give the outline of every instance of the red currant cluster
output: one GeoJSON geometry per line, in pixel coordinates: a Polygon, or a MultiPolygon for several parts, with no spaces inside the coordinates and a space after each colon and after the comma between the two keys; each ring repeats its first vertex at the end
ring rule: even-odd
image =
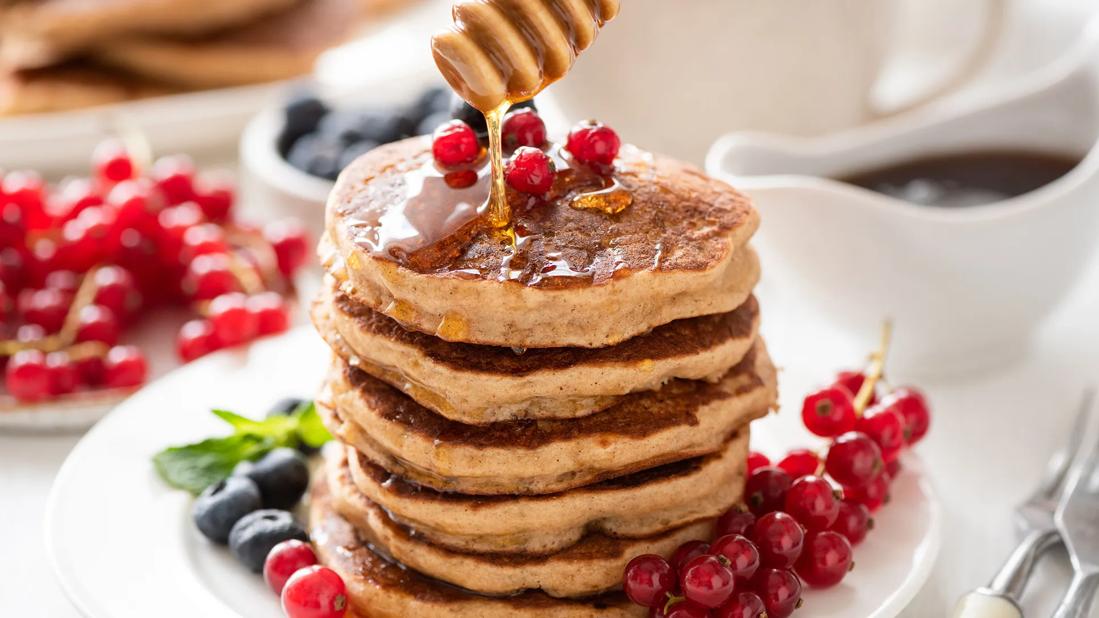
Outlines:
{"type": "Polygon", "coordinates": [[[308,543],[298,540],[286,540],[271,549],[264,564],[263,573],[268,586],[280,597],[284,614],[289,618],[342,618],[347,612],[347,593],[346,586],[339,574],[329,568],[318,565],[315,553],[308,543]]]}
{"type": "MultiPolygon", "coordinates": [[[[509,186],[520,192],[532,195],[544,195],[552,188],[557,172],[555,162],[543,149],[546,143],[546,126],[536,111],[529,108],[520,108],[505,115],[501,128],[503,147],[512,153],[505,166],[505,179],[509,186]]],[[[446,176],[448,184],[455,188],[465,188],[477,181],[477,174],[469,167],[482,157],[482,148],[473,129],[462,120],[453,120],[437,128],[434,134],[432,148],[434,158],[438,165],[449,170],[446,176]]],[[[576,125],[569,134],[565,149],[575,160],[604,174],[608,173],[620,147],[620,141],[613,129],[594,121],[587,121],[576,125]]]]}
{"type": "Polygon", "coordinates": [[[307,257],[308,245],[300,224],[278,221],[259,230],[231,222],[235,189],[223,176],[198,175],[189,157],[178,155],[161,158],[144,174],[121,142],[109,139],[95,148],[91,178],[70,178],[51,186],[30,170],[0,173],[0,365],[4,365],[6,390],[19,401],[34,402],[70,393],[82,387],[129,388],[143,383],[148,370],[140,349],[116,345],[123,333],[146,310],[159,305],[189,303],[210,321],[188,323],[179,334],[179,352],[184,361],[258,335],[286,330],[289,321],[282,295],[267,290],[289,291],[288,279],[307,257]]]}
{"type": "Polygon", "coordinates": [[[825,588],[837,585],[854,566],[852,547],[863,541],[872,527],[871,513],[887,502],[890,483],[900,470],[899,453],[926,436],[931,421],[926,399],[912,387],[894,389],[879,400],[878,393],[889,329],[867,372],[841,372],[833,384],[805,397],[801,415],[810,432],[833,440],[824,456],[808,449],[793,449],[774,467],[765,455],[753,451],[748,456],[744,501],[748,509],[736,507],[718,518],[714,542],[690,541],[679,547],[668,561],[654,554],[635,557],[625,568],[624,591],[633,602],[651,608],[650,616],[670,618],[785,618],[801,605],[802,584],[825,588]]]}

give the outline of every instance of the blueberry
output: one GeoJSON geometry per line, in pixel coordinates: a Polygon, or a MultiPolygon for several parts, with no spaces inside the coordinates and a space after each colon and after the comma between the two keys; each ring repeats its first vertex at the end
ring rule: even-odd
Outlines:
{"type": "Polygon", "coordinates": [[[293,507],[301,498],[308,486],[309,480],[309,472],[305,458],[293,449],[284,447],[273,450],[250,466],[242,466],[241,474],[255,482],[259,489],[265,508],[285,509],[293,507]]]}
{"type": "Polygon", "coordinates": [[[342,153],[342,145],[327,140],[316,134],[309,134],[303,136],[292,145],[287,156],[288,162],[293,166],[312,175],[324,178],[335,179],[339,171],[339,158],[342,153]]]}
{"type": "Polygon", "coordinates": [[[349,165],[356,159],[363,154],[377,147],[378,143],[368,140],[365,140],[349,145],[344,151],[341,156],[340,163],[341,170],[349,165]]]}
{"type": "Polygon", "coordinates": [[[416,134],[421,135],[430,135],[441,125],[450,120],[450,113],[446,111],[436,112],[426,117],[421,121],[416,130],[416,134]]]}
{"type": "Polygon", "coordinates": [[[212,541],[223,545],[228,539],[232,528],[243,517],[262,508],[261,492],[255,482],[245,476],[234,476],[207,487],[196,500],[193,507],[193,519],[200,532],[212,541]]]}
{"type": "Polygon", "coordinates": [[[280,142],[288,146],[302,136],[314,131],[323,117],[328,114],[329,109],[324,103],[314,96],[305,92],[299,92],[288,101],[284,109],[284,125],[280,142]]]}
{"type": "Polygon", "coordinates": [[[280,542],[292,539],[308,541],[308,535],[288,511],[273,509],[265,509],[253,512],[239,520],[232,528],[228,538],[230,551],[238,560],[254,573],[258,573],[262,571],[267,556],[272,548],[280,542]]]}
{"type": "Polygon", "coordinates": [[[413,108],[421,119],[435,113],[442,112],[448,112],[450,105],[452,94],[451,88],[439,86],[430,88],[421,93],[417,99],[413,104],[413,108]]]}
{"type": "Polygon", "coordinates": [[[361,138],[381,144],[389,143],[404,138],[408,129],[408,122],[402,110],[385,110],[381,111],[371,111],[362,113],[360,121],[360,130],[361,138]]]}
{"type": "Polygon", "coordinates": [[[287,416],[295,411],[306,402],[304,399],[293,397],[286,397],[277,401],[267,412],[266,417],[271,418],[277,416],[287,416]]]}

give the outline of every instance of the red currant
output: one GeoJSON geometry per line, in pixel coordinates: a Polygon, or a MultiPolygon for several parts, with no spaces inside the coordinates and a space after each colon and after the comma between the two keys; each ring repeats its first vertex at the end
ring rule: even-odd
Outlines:
{"type": "Polygon", "coordinates": [[[62,182],[47,205],[48,210],[53,213],[54,217],[59,220],[70,220],[78,216],[85,210],[91,207],[103,205],[104,201],[98,187],[91,180],[83,178],[68,178],[62,182]]]}
{"type": "Polygon", "coordinates": [[[188,229],[203,222],[204,218],[201,211],[195,203],[186,203],[176,206],[164,209],[157,215],[157,224],[159,229],[158,248],[162,261],[171,264],[179,263],[183,242],[183,237],[188,229]]]}
{"type": "Polygon", "coordinates": [[[274,546],[268,554],[264,564],[263,573],[266,583],[276,594],[280,594],[291,576],[299,570],[306,567],[317,564],[318,560],[314,551],[308,543],[295,539],[281,542],[274,546]]]}
{"type": "Polygon", "coordinates": [[[157,160],[153,165],[151,172],[151,176],[168,205],[176,205],[195,199],[194,182],[195,167],[191,159],[185,155],[171,155],[157,160]]]}
{"type": "MultiPolygon", "coordinates": [[[[845,388],[854,397],[858,395],[865,381],[865,376],[862,372],[854,371],[842,371],[837,376],[833,384],[845,388]]],[[[872,405],[877,402],[877,398],[876,393],[872,393],[867,405],[872,405]]]]}
{"type": "Polygon", "coordinates": [[[749,580],[757,570],[760,564],[760,557],[758,549],[749,539],[740,534],[727,534],[716,539],[710,546],[710,554],[724,558],[728,563],[728,567],[737,583],[749,580]]]}
{"type": "Polygon", "coordinates": [[[472,163],[480,156],[481,148],[474,131],[469,125],[460,120],[452,120],[437,128],[433,135],[432,151],[435,161],[443,167],[454,167],[472,163]]]}
{"type": "Polygon", "coordinates": [[[905,445],[905,422],[904,418],[894,405],[876,405],[859,418],[854,430],[864,433],[874,441],[879,447],[885,460],[889,461],[894,459],[898,456],[905,445]]]}
{"type": "Polygon", "coordinates": [[[207,219],[217,222],[229,221],[232,208],[235,201],[235,186],[228,177],[219,176],[207,176],[200,179],[199,186],[195,200],[198,204],[207,219]]]}
{"type": "Polygon", "coordinates": [[[848,432],[835,439],[829,449],[825,464],[826,471],[836,482],[846,487],[857,487],[867,484],[884,470],[884,464],[879,446],[864,434],[859,432],[848,432]]]}
{"type": "Polygon", "coordinates": [[[759,551],[761,563],[765,566],[776,568],[790,568],[797,559],[803,549],[804,533],[800,524],[789,514],[780,511],[776,511],[761,516],[751,531],[751,539],[759,551]]]}
{"type": "Polygon", "coordinates": [[[70,294],[74,294],[78,289],[80,282],[80,276],[75,272],[64,270],[60,270],[49,273],[44,280],[44,285],[46,288],[56,290],[70,294]]]}
{"type": "Polygon", "coordinates": [[[291,576],[283,588],[281,596],[282,609],[288,618],[343,618],[348,609],[348,600],[346,586],[341,577],[334,571],[325,567],[314,565],[299,570],[291,576]]]}
{"type": "Polygon", "coordinates": [[[618,135],[609,127],[595,121],[586,121],[575,126],[569,133],[566,144],[566,149],[581,163],[589,164],[608,165],[612,164],[618,153],[621,144],[618,135]]]}
{"type": "Polygon", "coordinates": [[[719,517],[715,526],[715,535],[722,536],[729,534],[736,534],[747,535],[748,531],[754,523],[756,519],[755,515],[739,506],[734,506],[719,517]]]}
{"type": "Polygon", "coordinates": [[[921,392],[912,387],[902,387],[895,390],[888,395],[883,403],[897,409],[904,418],[908,445],[913,445],[923,439],[930,427],[930,413],[926,399],[921,392]]]}
{"type": "Polygon", "coordinates": [[[793,449],[778,463],[778,467],[782,469],[793,479],[816,474],[820,465],[820,460],[817,454],[813,451],[809,449],[793,449]]]}
{"type": "Polygon", "coordinates": [[[285,301],[281,295],[275,292],[270,291],[250,296],[247,300],[247,309],[255,316],[257,323],[257,332],[260,336],[280,333],[288,330],[290,324],[288,308],[285,301]]]}
{"type": "Polygon", "coordinates": [[[865,485],[854,487],[844,487],[843,494],[845,499],[865,505],[872,512],[878,510],[882,505],[889,501],[890,477],[884,471],[865,485]]]}
{"type": "Polygon", "coordinates": [[[546,142],[546,126],[535,110],[528,108],[522,108],[506,114],[502,124],[502,136],[504,149],[513,150],[522,146],[540,148],[546,142]]]}
{"type": "Polygon", "coordinates": [[[676,572],[681,572],[686,563],[696,557],[709,553],[709,545],[703,541],[695,540],[685,542],[678,547],[669,559],[669,563],[676,572]]]}
{"type": "Polygon", "coordinates": [[[105,379],[105,365],[102,357],[95,355],[90,355],[76,359],[74,365],[78,375],[78,379],[79,383],[92,387],[101,385],[105,379]]]}
{"type": "Polygon", "coordinates": [[[687,599],[705,607],[712,608],[718,607],[726,602],[733,592],[734,588],[733,572],[714,556],[710,555],[703,555],[694,558],[687,562],[679,573],[680,588],[687,599]]]}
{"type": "Polygon", "coordinates": [[[804,399],[802,410],[802,420],[808,430],[816,435],[826,437],[833,437],[854,429],[856,419],[852,394],[843,387],[832,386],[820,390],[811,394],[804,399]]]}
{"type": "Polygon", "coordinates": [[[177,353],[183,362],[189,362],[214,351],[219,349],[220,345],[215,334],[213,324],[207,319],[194,319],[183,324],[177,336],[177,353]]]}
{"type": "Polygon", "coordinates": [[[128,388],[141,385],[145,381],[147,374],[147,362],[142,352],[136,346],[116,346],[109,349],[104,362],[104,384],[109,388],[128,388]]]}
{"type": "Polygon", "coordinates": [[[18,400],[24,402],[36,402],[46,399],[50,394],[50,371],[47,365],[46,355],[38,350],[21,350],[12,355],[7,364],[5,372],[5,384],[8,392],[18,400]]]}
{"type": "Polygon", "coordinates": [[[556,172],[553,161],[545,153],[538,149],[526,146],[518,148],[508,161],[505,168],[505,179],[512,188],[527,194],[544,194],[552,187],[556,172]]]}
{"type": "Polygon", "coordinates": [[[131,158],[124,145],[121,141],[112,139],[104,141],[97,145],[93,152],[92,162],[98,177],[103,180],[111,183],[115,183],[130,179],[134,176],[135,167],[131,158]]]}
{"type": "Polygon", "coordinates": [[[668,562],[658,555],[646,554],[633,558],[625,567],[623,587],[625,593],[632,602],[645,607],[654,607],[666,603],[668,594],[676,587],[676,576],[668,562]]]}
{"type": "Polygon", "coordinates": [[[676,603],[669,607],[667,612],[663,614],[664,618],[708,618],[710,609],[686,599],[676,603]]]}
{"type": "Polygon", "coordinates": [[[213,223],[203,223],[186,228],[182,237],[181,258],[186,263],[199,255],[214,253],[226,253],[229,249],[229,245],[225,238],[224,232],[221,226],[213,223]]]}
{"type": "Polygon", "coordinates": [[[806,539],[804,550],[796,563],[796,572],[807,585],[820,588],[833,586],[839,583],[853,567],[853,551],[850,543],[843,535],[832,531],[812,532],[806,539]]]}
{"type": "Polygon", "coordinates": [[[830,529],[846,537],[852,545],[856,545],[863,541],[868,533],[873,527],[873,520],[868,509],[864,505],[844,499],[840,502],[838,516],[830,529]]]}
{"type": "Polygon", "coordinates": [[[18,297],[18,309],[27,323],[39,325],[48,333],[54,333],[61,329],[67,315],[72,298],[72,294],[61,290],[47,288],[38,290],[24,290],[18,297]]]}
{"type": "Polygon", "coordinates": [[[52,352],[46,355],[46,362],[49,373],[49,388],[51,396],[58,396],[73,392],[79,384],[79,373],[66,352],[52,352]]]}
{"type": "Polygon", "coordinates": [[[24,225],[31,230],[38,230],[45,229],[50,226],[51,220],[45,209],[46,199],[46,184],[37,173],[29,171],[15,171],[4,175],[0,191],[8,201],[16,204],[21,208],[24,225]]]}
{"type": "Polygon", "coordinates": [[[715,618],[767,618],[766,609],[762,600],[756,593],[744,591],[735,593],[728,602],[716,611],[715,618]]]}
{"type": "Polygon", "coordinates": [[[757,451],[750,451],[747,460],[747,474],[750,475],[756,470],[763,467],[770,466],[771,462],[767,456],[757,451]]]}
{"type": "Polygon", "coordinates": [[[152,184],[146,179],[123,180],[114,186],[107,195],[107,203],[116,209],[118,225],[122,228],[133,228],[147,234],[155,232],[156,212],[154,205],[152,184]]]}
{"type": "Polygon", "coordinates": [[[800,478],[793,482],[786,495],[784,510],[809,530],[823,530],[832,525],[838,515],[839,504],[833,488],[829,482],[820,477],[811,475],[800,478]]]}
{"type": "Polygon", "coordinates": [[[290,277],[306,262],[309,252],[309,244],[305,230],[299,222],[289,219],[268,223],[262,231],[265,238],[271,245],[276,255],[279,270],[285,277],[290,277]]]}
{"type": "Polygon", "coordinates": [[[744,499],[749,509],[757,516],[783,508],[786,492],[792,483],[788,474],[781,469],[773,466],[767,466],[757,470],[749,476],[745,485],[744,499]]]}
{"type": "Polygon", "coordinates": [[[98,341],[111,346],[116,344],[119,338],[120,330],[117,319],[111,310],[103,306],[95,304],[90,304],[81,308],[78,314],[78,324],[76,334],[76,342],[98,341]]]}
{"type": "Polygon", "coordinates": [[[184,292],[195,300],[209,300],[221,295],[236,291],[240,289],[238,280],[233,273],[230,258],[224,254],[209,254],[196,257],[188,266],[182,285],[184,292]]]}
{"type": "Polygon", "coordinates": [[[903,467],[899,458],[893,458],[895,459],[886,462],[886,471],[889,475],[890,479],[896,479],[898,475],[901,471],[903,467]]]}
{"type": "Polygon", "coordinates": [[[802,584],[796,575],[789,570],[769,568],[759,570],[752,583],[753,588],[763,601],[766,609],[767,618],[788,618],[801,604],[802,584]]]}
{"type": "Polygon", "coordinates": [[[249,341],[255,338],[258,332],[258,319],[247,309],[247,297],[240,293],[230,293],[218,296],[211,301],[209,308],[209,318],[213,325],[216,339],[226,346],[232,346],[249,341]]]}
{"type": "Polygon", "coordinates": [[[94,272],[93,281],[96,290],[93,302],[109,309],[114,315],[118,321],[125,321],[138,310],[141,304],[141,295],[138,291],[133,275],[124,268],[117,266],[104,266],[94,272]]]}

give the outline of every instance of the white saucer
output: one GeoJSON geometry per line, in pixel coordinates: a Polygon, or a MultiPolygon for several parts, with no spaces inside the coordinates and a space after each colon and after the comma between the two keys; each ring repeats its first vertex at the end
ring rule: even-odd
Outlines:
{"type": "MultiPolygon", "coordinates": [[[[217,353],[183,367],[150,384],[115,409],[77,445],[58,474],[48,503],[45,525],[47,553],[62,586],[80,613],[89,618],[144,618],[148,616],[280,618],[278,601],[261,580],[234,562],[227,552],[204,541],[190,522],[190,495],[165,486],[154,472],[149,458],[163,447],[226,433],[226,426],[207,411],[214,406],[258,417],[275,401],[285,396],[308,396],[317,389],[327,365],[329,350],[311,328],[305,327],[241,350],[217,353]]],[[[939,507],[929,484],[922,478],[919,459],[909,457],[904,474],[894,483],[893,501],[876,516],[877,524],[867,541],[856,548],[856,568],[837,589],[807,592],[799,617],[888,617],[897,615],[926,581],[938,550],[941,520],[939,507]]],[[[775,454],[803,443],[776,432],[770,418],[753,431],[753,446],[775,454]]]]}

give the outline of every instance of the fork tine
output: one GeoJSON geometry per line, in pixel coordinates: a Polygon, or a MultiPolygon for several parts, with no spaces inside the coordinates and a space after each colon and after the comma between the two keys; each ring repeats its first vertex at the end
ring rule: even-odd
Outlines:
{"type": "Polygon", "coordinates": [[[1043,483],[1043,491],[1047,497],[1053,500],[1059,500],[1066,490],[1071,476],[1069,472],[1080,453],[1096,396],[1096,389],[1093,385],[1084,391],[1072,428],[1068,442],[1065,447],[1054,456],[1057,461],[1056,466],[1051,466],[1050,472],[1043,483]]]}

